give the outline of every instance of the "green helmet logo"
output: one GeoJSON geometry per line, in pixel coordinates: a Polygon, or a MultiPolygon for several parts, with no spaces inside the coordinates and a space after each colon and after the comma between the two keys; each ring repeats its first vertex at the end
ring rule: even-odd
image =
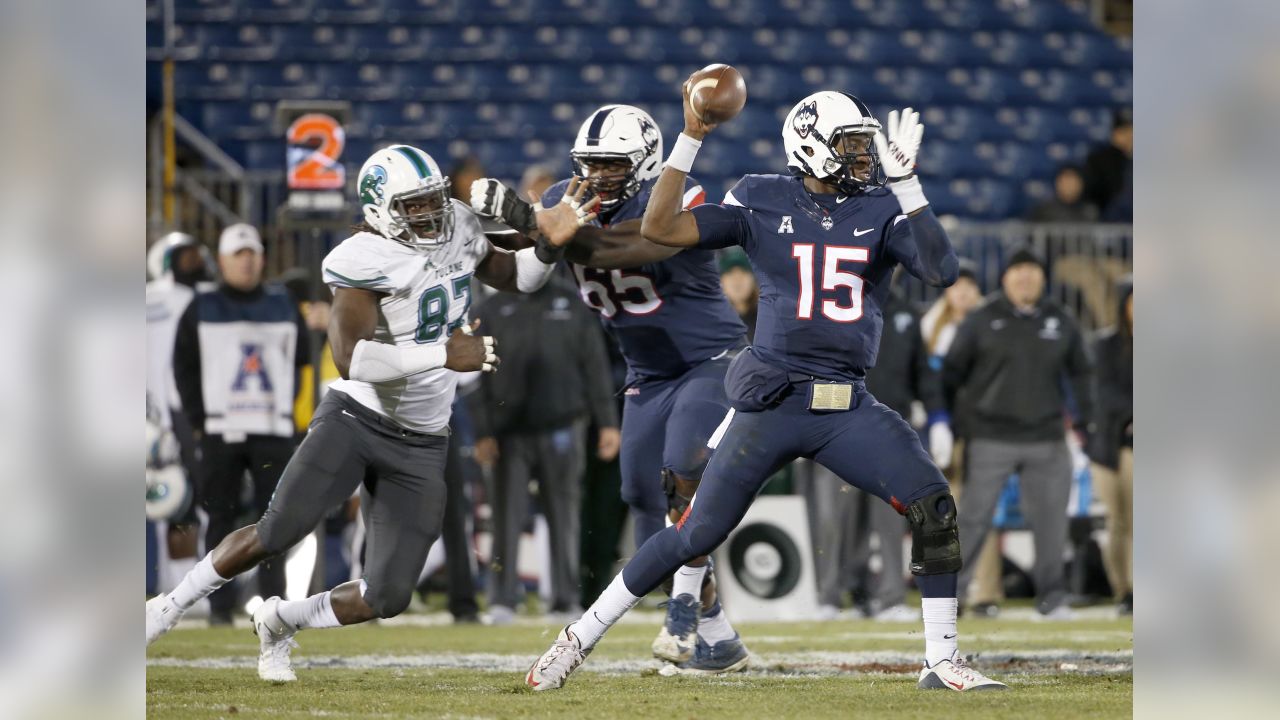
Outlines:
{"type": "Polygon", "coordinates": [[[382,166],[374,165],[367,170],[360,180],[358,191],[362,204],[371,204],[376,205],[380,204],[384,196],[382,186],[387,182],[388,176],[386,171],[382,166]]]}

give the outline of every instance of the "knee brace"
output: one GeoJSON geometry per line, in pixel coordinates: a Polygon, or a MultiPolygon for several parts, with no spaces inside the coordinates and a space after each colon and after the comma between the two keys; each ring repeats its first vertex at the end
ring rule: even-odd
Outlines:
{"type": "Polygon", "coordinates": [[[673,517],[673,521],[681,516],[688,508],[699,484],[699,479],[686,478],[669,469],[663,469],[661,476],[662,488],[668,503],[668,511],[673,517]]]}
{"type": "Polygon", "coordinates": [[[962,566],[961,552],[959,542],[955,501],[948,490],[942,490],[910,503],[906,508],[906,514],[912,534],[911,571],[913,575],[933,575],[959,572],[962,566]]]}

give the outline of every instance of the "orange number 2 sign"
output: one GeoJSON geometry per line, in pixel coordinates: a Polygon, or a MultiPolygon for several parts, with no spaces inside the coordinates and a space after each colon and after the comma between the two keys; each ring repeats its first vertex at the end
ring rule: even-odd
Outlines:
{"type": "Polygon", "coordinates": [[[339,161],[345,142],[345,131],[339,122],[328,114],[310,113],[298,117],[289,127],[287,133],[287,175],[288,187],[292,189],[311,189],[342,190],[345,185],[345,168],[339,161]]]}

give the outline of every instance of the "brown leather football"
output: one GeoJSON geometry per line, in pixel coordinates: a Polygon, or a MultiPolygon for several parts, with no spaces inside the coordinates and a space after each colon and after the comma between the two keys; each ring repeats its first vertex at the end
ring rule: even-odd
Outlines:
{"type": "Polygon", "coordinates": [[[711,64],[692,74],[688,80],[690,91],[690,102],[694,113],[704,122],[714,124],[726,122],[736,116],[743,109],[747,96],[746,86],[743,77],[734,67],[724,64],[711,64]]]}

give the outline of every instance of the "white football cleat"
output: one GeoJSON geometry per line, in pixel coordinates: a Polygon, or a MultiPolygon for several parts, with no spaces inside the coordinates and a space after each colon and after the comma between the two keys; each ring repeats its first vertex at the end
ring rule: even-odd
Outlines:
{"type": "Polygon", "coordinates": [[[287,624],[279,617],[278,610],[281,598],[273,596],[262,603],[253,614],[254,633],[260,638],[260,653],[258,667],[258,673],[261,679],[273,682],[291,682],[297,679],[291,665],[290,650],[298,645],[292,638],[298,629],[287,624]]]}
{"type": "Polygon", "coordinates": [[[921,672],[917,687],[921,689],[949,689],[960,692],[976,690],[1006,690],[1008,685],[986,677],[967,665],[957,651],[951,659],[943,660],[931,667],[926,662],[921,672]]]}
{"type": "Polygon", "coordinates": [[[146,642],[147,646],[174,627],[183,615],[182,611],[169,602],[166,594],[160,594],[150,600],[146,601],[146,642]]]}
{"type": "Polygon", "coordinates": [[[526,685],[536,691],[541,691],[561,688],[571,673],[580,666],[590,652],[582,650],[578,638],[569,631],[569,625],[561,630],[552,646],[532,665],[525,678],[526,685]]]}

